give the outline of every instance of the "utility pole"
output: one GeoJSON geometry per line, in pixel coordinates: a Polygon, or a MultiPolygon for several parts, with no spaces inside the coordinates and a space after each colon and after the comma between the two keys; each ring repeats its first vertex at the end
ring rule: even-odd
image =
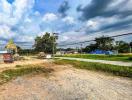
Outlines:
{"type": "Polygon", "coordinates": [[[53,32],[53,42],[52,53],[53,59],[54,57],[54,41],[55,43],[54,39],[55,40],[54,36],[55,34],[53,32]]]}
{"type": "Polygon", "coordinates": [[[55,49],[55,42],[58,37],[58,33],[53,33],[53,41],[52,54],[52,55],[54,59],[55,49]]]}
{"type": "Polygon", "coordinates": [[[81,45],[81,55],[82,53],[82,43],[81,45]]]}
{"type": "Polygon", "coordinates": [[[132,53],[132,42],[130,42],[130,53],[132,53]]]}

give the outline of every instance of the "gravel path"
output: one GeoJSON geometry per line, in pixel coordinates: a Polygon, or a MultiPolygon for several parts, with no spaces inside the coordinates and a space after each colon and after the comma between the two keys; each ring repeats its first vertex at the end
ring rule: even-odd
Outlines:
{"type": "Polygon", "coordinates": [[[119,77],[108,75],[98,72],[76,69],[70,66],[71,65],[66,66],[62,66],[58,65],[60,66],[50,66],[55,69],[55,70],[50,76],[46,77],[42,75],[18,77],[17,79],[13,80],[10,82],[1,86],[0,89],[0,100],[132,100],[132,80],[123,77],[119,77]]]}
{"type": "Polygon", "coordinates": [[[132,67],[132,62],[127,62],[117,61],[113,61],[101,60],[87,59],[82,58],[78,58],[64,57],[54,57],[57,58],[63,59],[74,60],[82,61],[89,62],[97,62],[102,63],[115,65],[126,66],[132,67]]]}

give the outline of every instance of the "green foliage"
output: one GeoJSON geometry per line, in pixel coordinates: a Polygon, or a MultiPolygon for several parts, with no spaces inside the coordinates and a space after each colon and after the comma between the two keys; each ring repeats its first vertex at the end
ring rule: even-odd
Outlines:
{"type": "Polygon", "coordinates": [[[96,44],[90,44],[90,45],[85,47],[83,50],[83,52],[91,53],[89,52],[96,50],[97,48],[96,44]]]}
{"type": "Polygon", "coordinates": [[[65,64],[70,64],[74,66],[72,67],[83,69],[92,70],[105,72],[115,74],[113,75],[125,76],[123,77],[128,77],[132,78],[132,67],[120,66],[115,65],[105,64],[90,62],[76,61],[74,60],[75,61],[72,60],[57,60],[56,59],[55,64],[62,64],[60,65],[65,64]]]}
{"type": "MultiPolygon", "coordinates": [[[[75,58],[95,59],[96,60],[97,59],[98,60],[99,59],[99,60],[110,60],[110,61],[124,61],[124,62],[132,62],[132,59],[129,59],[132,58],[132,55],[93,55],[93,54],[66,54],[61,56],[61,57],[74,57],[75,58]]],[[[60,55],[59,56],[60,56],[60,55]]]]}
{"type": "Polygon", "coordinates": [[[22,67],[22,65],[16,65],[16,68],[18,68],[22,67]]]}
{"type": "Polygon", "coordinates": [[[90,45],[85,47],[83,50],[83,52],[88,52],[88,53],[97,49],[104,50],[112,50],[113,49],[113,45],[114,39],[110,37],[107,37],[103,36],[95,39],[95,44],[90,44],[90,45]]]}
{"type": "Polygon", "coordinates": [[[132,61],[132,57],[127,58],[131,61],[132,61]]]}
{"type": "Polygon", "coordinates": [[[130,42],[130,46],[132,47],[132,42],[130,42]]]}
{"type": "Polygon", "coordinates": [[[119,51],[117,52],[124,53],[128,53],[129,51],[129,44],[123,41],[116,41],[116,44],[115,49],[119,51]]]}
{"type": "Polygon", "coordinates": [[[38,53],[33,49],[21,49],[17,51],[19,52],[18,53],[21,55],[34,55],[38,53]]]}
{"type": "Polygon", "coordinates": [[[54,46],[55,51],[56,49],[56,42],[57,38],[54,36],[50,35],[50,33],[47,33],[41,37],[36,37],[35,41],[35,45],[34,46],[36,51],[40,52],[51,53],[52,53],[53,45],[53,43],[55,43],[54,46]]]}
{"type": "Polygon", "coordinates": [[[107,37],[103,36],[101,37],[95,39],[95,40],[97,48],[101,50],[112,50],[113,48],[113,43],[114,39],[110,37],[107,37]]]}
{"type": "Polygon", "coordinates": [[[130,44],[126,42],[122,41],[116,41],[114,46],[114,39],[110,37],[107,37],[103,36],[95,39],[95,44],[91,44],[87,46],[83,49],[83,52],[87,52],[88,53],[97,49],[109,51],[107,50],[116,50],[120,53],[128,53],[130,48],[130,45],[132,48],[131,44],[132,46],[132,42],[130,42],[130,44]]]}

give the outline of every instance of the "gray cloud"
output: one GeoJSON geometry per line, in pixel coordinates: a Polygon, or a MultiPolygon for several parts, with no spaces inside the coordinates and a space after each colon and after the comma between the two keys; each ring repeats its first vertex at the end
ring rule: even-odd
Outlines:
{"type": "Polygon", "coordinates": [[[82,13],[82,15],[80,19],[83,20],[89,20],[91,18],[98,17],[96,16],[107,17],[111,17],[115,15],[117,15],[121,17],[122,18],[132,14],[132,10],[129,9],[125,10],[121,10],[122,8],[123,7],[128,5],[124,5],[130,2],[129,1],[131,0],[123,0],[116,5],[117,6],[112,8],[112,7],[109,6],[114,2],[116,1],[112,0],[92,0],[90,4],[89,4],[84,7],[81,6],[83,5],[79,5],[77,8],[77,11],[82,13]]]}
{"type": "MultiPolygon", "coordinates": [[[[86,35],[90,34],[89,35],[95,34],[99,32],[101,33],[98,34],[102,34],[101,32],[105,32],[104,34],[110,33],[114,33],[116,31],[124,30],[124,32],[130,29],[131,29],[132,25],[132,5],[131,7],[132,1],[130,0],[92,0],[90,3],[85,6],[81,5],[78,6],[77,11],[80,12],[81,12],[81,17],[78,18],[85,24],[77,31],[84,32],[85,32],[86,35]],[[92,23],[90,24],[89,25],[89,26],[86,25],[88,21],[92,23]]],[[[117,34],[116,32],[115,34],[117,34]]]]}
{"type": "Polygon", "coordinates": [[[64,1],[60,6],[58,10],[58,11],[61,15],[63,17],[67,16],[67,12],[70,8],[68,1],[64,1]]]}

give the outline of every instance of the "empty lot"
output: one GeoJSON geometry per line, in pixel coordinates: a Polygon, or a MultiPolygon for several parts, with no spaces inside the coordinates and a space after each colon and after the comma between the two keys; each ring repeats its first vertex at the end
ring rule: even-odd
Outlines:
{"type": "Polygon", "coordinates": [[[39,60],[35,60],[44,65],[44,67],[49,67],[55,70],[48,76],[38,75],[31,75],[20,77],[17,78],[5,84],[0,86],[0,100],[49,100],[131,100],[132,96],[132,80],[128,78],[123,77],[119,77],[106,74],[99,72],[85,70],[77,69],[74,68],[70,65],[55,65],[48,61],[39,60]]]}

